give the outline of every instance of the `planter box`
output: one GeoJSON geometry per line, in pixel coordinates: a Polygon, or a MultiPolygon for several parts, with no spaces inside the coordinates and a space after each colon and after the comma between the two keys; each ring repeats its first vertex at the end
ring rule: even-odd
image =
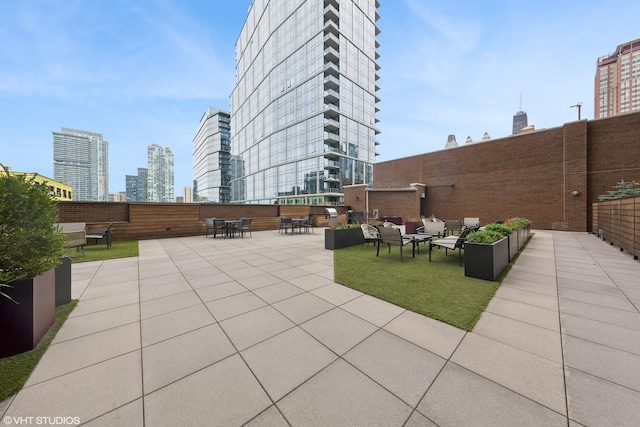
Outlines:
{"type": "Polygon", "coordinates": [[[336,229],[325,229],[325,249],[333,250],[351,246],[359,245],[364,243],[364,237],[361,228],[336,229]]]}
{"type": "Polygon", "coordinates": [[[12,282],[12,288],[3,288],[4,292],[19,303],[18,304],[4,297],[0,297],[0,358],[11,356],[35,348],[54,322],[55,316],[55,269],[51,269],[39,276],[12,282]]]}
{"type": "Polygon", "coordinates": [[[71,258],[65,256],[60,258],[61,264],[55,268],[55,307],[69,303],[71,300],[71,258]]]}
{"type": "Polygon", "coordinates": [[[505,237],[493,244],[464,243],[464,254],[465,276],[486,280],[495,281],[509,263],[509,248],[508,239],[505,237]]]}
{"type": "Polygon", "coordinates": [[[405,234],[415,234],[417,233],[416,229],[423,226],[423,222],[406,222],[405,225],[405,234]]]}
{"type": "Polygon", "coordinates": [[[518,235],[516,231],[513,232],[513,233],[507,236],[506,236],[508,240],[509,254],[509,262],[514,259],[520,248],[519,242],[518,235]]]}

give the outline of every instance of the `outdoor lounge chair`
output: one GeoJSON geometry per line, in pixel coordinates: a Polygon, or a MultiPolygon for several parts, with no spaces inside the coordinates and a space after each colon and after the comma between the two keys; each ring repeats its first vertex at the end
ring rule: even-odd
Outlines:
{"type": "Polygon", "coordinates": [[[427,234],[432,236],[445,237],[447,229],[445,222],[440,220],[431,220],[422,218],[423,226],[416,229],[417,233],[422,234],[427,234]]]}
{"type": "Polygon", "coordinates": [[[445,248],[445,254],[446,256],[449,249],[453,250],[458,249],[459,255],[459,263],[462,267],[462,256],[461,252],[462,250],[468,234],[473,229],[465,227],[462,231],[458,237],[453,235],[445,237],[444,238],[429,242],[429,261],[431,261],[431,256],[432,248],[436,246],[445,248]]]}
{"type": "Polygon", "coordinates": [[[97,244],[99,239],[100,240],[104,239],[106,243],[108,250],[112,245],[112,223],[110,223],[108,227],[104,228],[94,229],[86,229],[86,239],[93,239],[95,244],[97,244]]]}
{"type": "Polygon", "coordinates": [[[379,238],[379,233],[378,229],[368,224],[361,224],[361,228],[363,235],[364,239],[364,243],[372,243],[376,244],[378,242],[379,238]]]}
{"type": "Polygon", "coordinates": [[[376,256],[379,256],[380,244],[386,244],[389,249],[389,253],[390,253],[392,245],[399,246],[400,250],[401,262],[403,259],[402,250],[403,246],[408,244],[412,244],[414,251],[415,249],[414,239],[411,237],[406,237],[402,235],[399,228],[381,227],[379,230],[380,237],[377,243],[377,251],[376,256]]]}

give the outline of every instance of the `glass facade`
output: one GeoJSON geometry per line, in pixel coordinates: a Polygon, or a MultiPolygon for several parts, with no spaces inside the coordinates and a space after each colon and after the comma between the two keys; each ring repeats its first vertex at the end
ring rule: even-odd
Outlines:
{"type": "Polygon", "coordinates": [[[215,108],[210,107],[201,118],[196,135],[193,140],[193,162],[194,186],[197,190],[196,201],[203,202],[230,203],[231,199],[231,193],[230,184],[231,176],[230,117],[229,113],[215,108]]]}
{"type": "Polygon", "coordinates": [[[108,201],[108,143],[101,134],[62,127],[61,132],[53,132],[53,163],[54,179],[69,185],[73,188],[73,201],[108,201]]]}
{"type": "Polygon", "coordinates": [[[377,40],[378,0],[308,0],[286,1],[255,0],[250,7],[247,18],[236,43],[236,85],[231,95],[232,201],[244,203],[315,204],[343,204],[343,185],[372,184],[372,167],[376,154],[378,85],[377,40]]]}

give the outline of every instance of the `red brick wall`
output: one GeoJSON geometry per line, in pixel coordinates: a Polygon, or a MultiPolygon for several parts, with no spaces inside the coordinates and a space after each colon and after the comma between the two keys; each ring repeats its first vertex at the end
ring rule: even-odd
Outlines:
{"type": "MultiPolygon", "coordinates": [[[[591,225],[591,204],[620,180],[640,180],[640,112],[596,120],[572,122],[561,127],[542,130],[431,153],[374,164],[374,188],[406,188],[412,181],[427,184],[424,213],[433,214],[442,219],[461,219],[465,217],[480,217],[482,224],[519,215],[531,219],[534,227],[545,229],[560,228],[583,231],[589,230],[591,225]],[[580,196],[571,196],[573,190],[579,191],[580,196]]],[[[395,200],[379,212],[382,216],[392,212],[402,202],[395,200]]]]}

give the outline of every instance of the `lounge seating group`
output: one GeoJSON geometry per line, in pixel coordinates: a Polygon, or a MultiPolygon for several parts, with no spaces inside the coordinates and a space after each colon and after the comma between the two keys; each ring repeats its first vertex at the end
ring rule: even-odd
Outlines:
{"type": "Polygon", "coordinates": [[[462,266],[462,252],[467,235],[475,228],[465,227],[459,235],[453,235],[447,236],[441,239],[433,240],[429,242],[429,262],[431,262],[431,252],[434,247],[445,247],[445,255],[447,255],[449,249],[453,250],[457,249],[459,253],[459,265],[462,266]]]}

